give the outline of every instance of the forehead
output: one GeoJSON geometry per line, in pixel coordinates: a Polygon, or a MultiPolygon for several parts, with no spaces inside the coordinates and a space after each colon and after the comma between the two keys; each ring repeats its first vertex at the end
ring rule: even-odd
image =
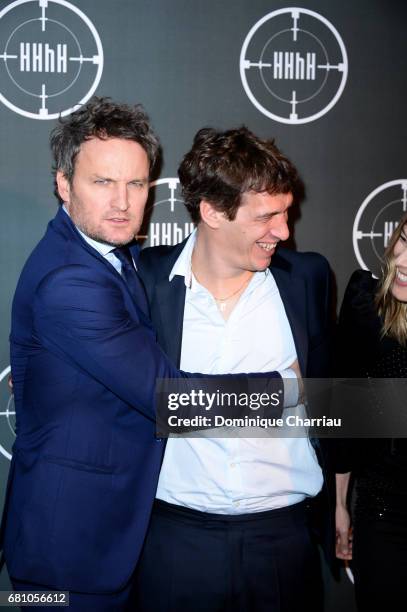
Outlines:
{"type": "Polygon", "coordinates": [[[75,169],[77,170],[85,167],[88,169],[96,169],[100,167],[105,169],[119,167],[123,165],[144,165],[149,166],[148,158],[147,154],[140,144],[131,140],[116,138],[112,138],[102,139],[95,137],[84,142],[81,146],[75,161],[75,169]]]}
{"type": "Polygon", "coordinates": [[[249,191],[242,194],[241,203],[239,209],[246,213],[250,212],[254,214],[264,214],[278,212],[283,212],[289,208],[293,201],[293,197],[291,193],[286,193],[270,194],[267,192],[257,192],[249,191]]]}

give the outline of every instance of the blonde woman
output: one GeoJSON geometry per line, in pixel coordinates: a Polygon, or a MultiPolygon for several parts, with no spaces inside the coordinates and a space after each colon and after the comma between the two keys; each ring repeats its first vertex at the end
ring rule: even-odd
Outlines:
{"type": "MultiPolygon", "coordinates": [[[[350,472],[337,475],[336,550],[338,559],[352,560],[357,604],[360,611],[397,610],[403,601],[407,601],[407,438],[382,439],[353,440],[347,446],[347,458],[356,489],[352,529],[347,503],[350,472]]],[[[382,278],[378,281],[367,271],[359,270],[353,274],[348,285],[341,310],[339,327],[341,375],[352,377],[407,378],[407,215],[404,215],[393,234],[384,257],[385,263],[382,278]]],[[[404,405],[407,411],[407,396],[404,405]]]]}

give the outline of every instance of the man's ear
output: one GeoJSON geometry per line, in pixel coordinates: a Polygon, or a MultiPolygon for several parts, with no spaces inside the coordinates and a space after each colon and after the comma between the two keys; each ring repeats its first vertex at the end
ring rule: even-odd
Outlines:
{"type": "Polygon", "coordinates": [[[202,221],[203,222],[213,229],[217,229],[219,227],[221,220],[225,218],[224,213],[219,211],[209,202],[203,199],[200,203],[200,213],[202,221]]]}
{"type": "Polygon", "coordinates": [[[70,199],[70,186],[68,180],[62,171],[58,170],[56,174],[56,180],[58,191],[60,197],[63,202],[69,203],[70,199]]]}

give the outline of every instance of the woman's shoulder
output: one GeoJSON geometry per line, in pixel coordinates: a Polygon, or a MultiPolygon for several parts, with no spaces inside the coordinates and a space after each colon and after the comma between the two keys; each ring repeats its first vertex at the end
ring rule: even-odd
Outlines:
{"type": "Polygon", "coordinates": [[[344,303],[358,309],[366,310],[365,309],[371,310],[374,306],[374,300],[378,285],[378,279],[374,277],[370,271],[359,269],[352,274],[345,291],[344,303]]]}
{"type": "Polygon", "coordinates": [[[370,271],[362,269],[356,269],[352,274],[349,281],[348,286],[349,287],[353,288],[353,290],[371,292],[375,293],[377,288],[378,280],[370,271]]]}
{"type": "Polygon", "coordinates": [[[338,365],[337,370],[340,376],[365,377],[367,365],[376,353],[380,334],[381,324],[375,304],[375,296],[378,280],[369,272],[365,270],[356,270],[352,275],[346,289],[339,316],[339,323],[337,331],[337,357],[338,365]]]}
{"type": "Polygon", "coordinates": [[[356,270],[352,275],[347,286],[340,311],[339,319],[340,327],[351,331],[351,334],[360,337],[371,334],[380,336],[380,329],[381,325],[375,302],[375,297],[378,285],[378,280],[369,271],[363,270],[356,270]]]}

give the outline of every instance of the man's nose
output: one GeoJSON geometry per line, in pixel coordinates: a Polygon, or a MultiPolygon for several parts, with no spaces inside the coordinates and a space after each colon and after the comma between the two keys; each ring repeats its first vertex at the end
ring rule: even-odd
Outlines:
{"type": "Polygon", "coordinates": [[[129,205],[127,185],[118,183],[116,186],[114,197],[114,206],[118,209],[123,211],[128,209],[129,205]]]}
{"type": "MultiPolygon", "coordinates": [[[[279,240],[284,241],[288,239],[290,233],[288,228],[287,219],[285,216],[281,216],[281,218],[279,218],[277,224],[276,222],[270,227],[270,231],[273,235],[273,236],[278,238],[279,240]]],[[[276,219],[273,220],[276,221],[276,219]]]]}

